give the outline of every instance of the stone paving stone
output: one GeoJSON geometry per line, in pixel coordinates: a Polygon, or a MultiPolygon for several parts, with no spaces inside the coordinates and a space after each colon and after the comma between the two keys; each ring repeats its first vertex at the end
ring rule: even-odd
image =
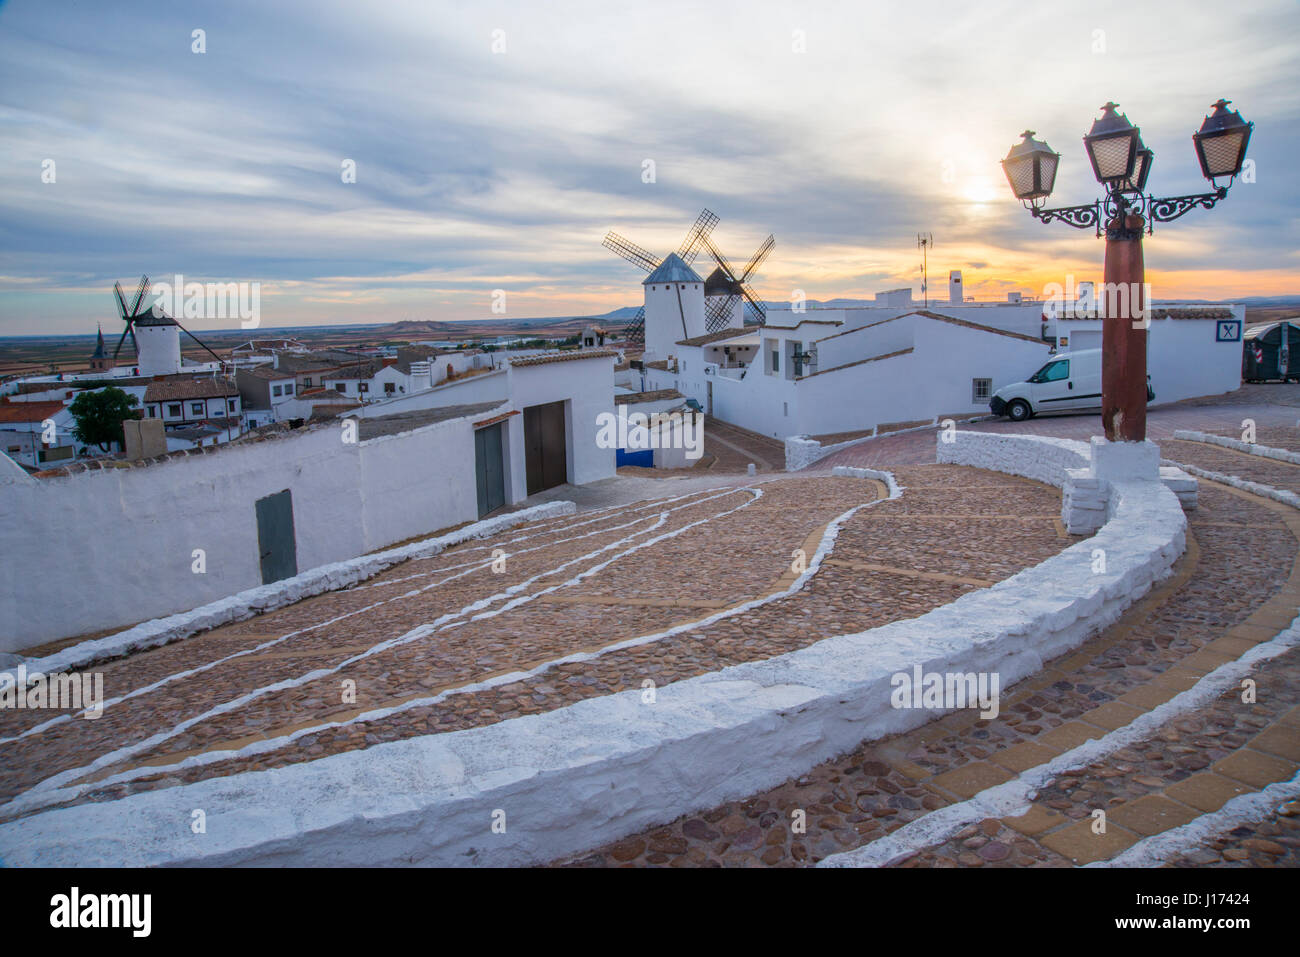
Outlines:
{"type": "Polygon", "coordinates": [[[1196,810],[1162,795],[1152,794],[1118,806],[1108,813],[1109,822],[1144,836],[1155,834],[1187,823],[1199,816],[1196,810]]]}
{"type": "Polygon", "coordinates": [[[1300,768],[1295,762],[1247,749],[1241,749],[1214,763],[1212,767],[1215,773],[1257,788],[1261,788],[1271,783],[1289,778],[1300,768]]]}
{"type": "Polygon", "coordinates": [[[1076,864],[1082,865],[1110,858],[1134,844],[1141,838],[1138,834],[1115,824],[1108,824],[1104,833],[1094,833],[1092,820],[1083,820],[1069,826],[1053,832],[1040,839],[1041,844],[1076,864]]]}
{"type": "Polygon", "coordinates": [[[1256,790],[1247,785],[1223,777],[1207,770],[1170,785],[1163,792],[1169,797],[1181,803],[1208,813],[1219,810],[1228,800],[1243,794],[1256,790]]]}

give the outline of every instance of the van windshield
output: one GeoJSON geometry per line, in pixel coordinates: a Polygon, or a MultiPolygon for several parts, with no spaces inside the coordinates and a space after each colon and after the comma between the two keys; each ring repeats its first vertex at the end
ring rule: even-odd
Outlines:
{"type": "Polygon", "coordinates": [[[1038,371],[1029,381],[1039,383],[1062,380],[1069,377],[1069,360],[1056,360],[1047,364],[1038,371]]]}

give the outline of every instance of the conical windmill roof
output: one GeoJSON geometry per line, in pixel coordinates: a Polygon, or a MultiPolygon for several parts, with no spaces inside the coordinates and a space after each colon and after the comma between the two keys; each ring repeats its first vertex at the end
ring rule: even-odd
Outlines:
{"type": "Polygon", "coordinates": [[[703,279],[686,263],[675,253],[670,253],[652,273],[644,280],[642,284],[675,283],[702,283],[703,279]]]}

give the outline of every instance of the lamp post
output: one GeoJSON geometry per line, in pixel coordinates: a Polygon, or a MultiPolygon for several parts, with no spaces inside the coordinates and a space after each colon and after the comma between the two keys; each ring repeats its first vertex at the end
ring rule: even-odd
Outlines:
{"type": "Polygon", "coordinates": [[[1155,155],[1142,143],[1140,131],[1116,110],[1118,104],[1109,101],[1083,140],[1095,177],[1105,189],[1105,197],[1087,205],[1050,209],[1042,208],[1053,189],[1060,156],[1027,129],[1021,139],[1001,162],[1014,195],[1044,224],[1056,220],[1078,228],[1094,228],[1100,238],[1104,225],[1106,241],[1103,284],[1102,383],[1102,419],[1107,441],[1145,441],[1147,332],[1142,233],[1152,234],[1154,222],[1170,222],[1197,207],[1208,209],[1224,198],[1241,169],[1253,126],[1227,107],[1230,101],[1219,99],[1192,139],[1203,174],[1215,189],[1212,193],[1160,198],[1144,193],[1155,155]]]}

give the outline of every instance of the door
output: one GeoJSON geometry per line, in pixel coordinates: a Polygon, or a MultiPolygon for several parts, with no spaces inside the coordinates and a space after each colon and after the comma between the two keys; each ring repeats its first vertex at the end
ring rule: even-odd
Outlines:
{"type": "Polygon", "coordinates": [[[256,501],[255,505],[257,522],[262,583],[267,584],[297,575],[296,550],[291,492],[287,489],[256,501]]]}
{"type": "Polygon", "coordinates": [[[527,494],[531,495],[564,483],[567,479],[567,447],[564,400],[524,408],[524,428],[527,494]]]}
{"type": "Polygon", "coordinates": [[[502,422],[475,431],[475,455],[478,513],[480,518],[505,505],[502,422]]]}
{"type": "Polygon", "coordinates": [[[1070,408],[1073,392],[1070,381],[1070,359],[1061,359],[1044,366],[1035,376],[1033,382],[1032,403],[1036,411],[1050,411],[1070,408]]]}

